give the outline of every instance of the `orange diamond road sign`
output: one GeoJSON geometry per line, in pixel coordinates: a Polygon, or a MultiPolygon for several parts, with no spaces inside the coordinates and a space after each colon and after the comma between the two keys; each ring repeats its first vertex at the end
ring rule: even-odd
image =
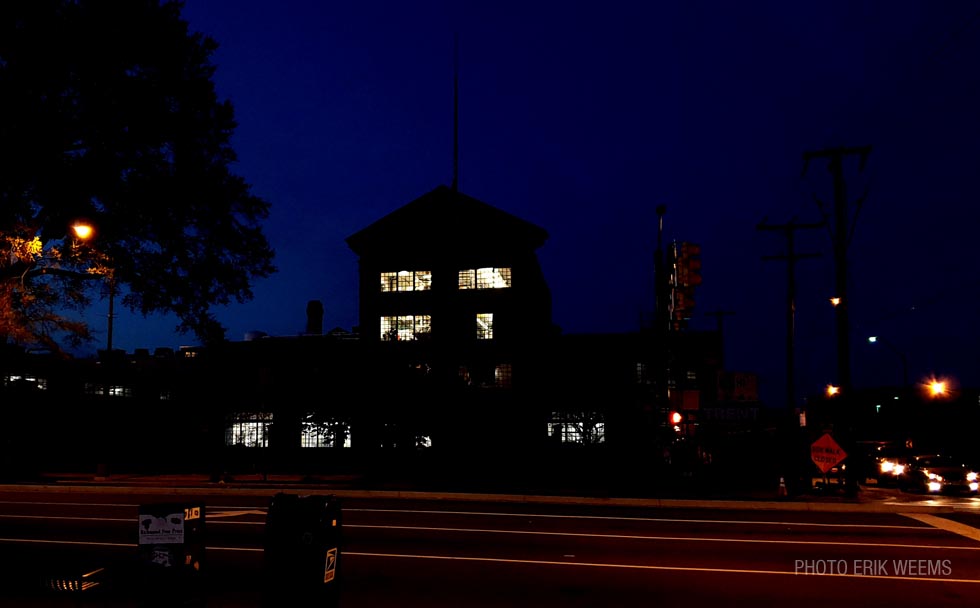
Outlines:
{"type": "Polygon", "coordinates": [[[824,474],[845,459],[847,455],[844,451],[831,436],[829,433],[825,433],[811,445],[811,459],[824,474]]]}

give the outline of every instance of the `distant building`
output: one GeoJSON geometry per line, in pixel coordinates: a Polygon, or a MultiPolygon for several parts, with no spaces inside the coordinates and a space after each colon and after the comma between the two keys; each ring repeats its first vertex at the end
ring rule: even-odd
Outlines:
{"type": "Polygon", "coordinates": [[[553,326],[551,295],[536,253],[549,237],[545,229],[442,185],[347,237],[359,265],[359,324],[355,330],[336,329],[323,333],[321,303],[308,302],[305,334],[278,338],[254,330],[245,340],[204,348],[113,353],[97,361],[56,362],[23,355],[0,357],[3,394],[51,406],[18,413],[17,427],[31,430],[30,439],[7,440],[6,455],[29,453],[78,464],[106,460],[131,466],[193,469],[310,468],[363,465],[408,466],[417,453],[445,455],[462,466],[508,460],[540,460],[543,467],[591,466],[600,472],[610,454],[639,454],[649,466],[671,457],[669,448],[694,446],[702,452],[702,438],[725,433],[731,428],[745,429],[748,409],[758,405],[749,386],[720,390],[721,345],[719,332],[673,331],[666,342],[648,329],[618,334],[563,335],[553,326]],[[663,360],[670,366],[666,391],[656,390],[654,369],[663,360]],[[45,450],[44,440],[58,445],[58,450],[45,450]],[[679,422],[666,417],[675,411],[683,415],[679,422]]]}

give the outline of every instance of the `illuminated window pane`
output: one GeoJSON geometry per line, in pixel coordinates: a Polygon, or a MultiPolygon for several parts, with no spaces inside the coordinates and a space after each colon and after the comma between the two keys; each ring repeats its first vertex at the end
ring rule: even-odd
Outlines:
{"type": "Polygon", "coordinates": [[[301,447],[308,448],[327,448],[340,447],[347,448],[351,446],[350,434],[351,426],[349,421],[335,418],[324,420],[314,421],[311,414],[302,424],[301,439],[301,447]]]}
{"type": "Polygon", "coordinates": [[[263,448],[268,447],[268,436],[273,414],[265,412],[244,412],[230,415],[225,428],[225,444],[229,446],[248,447],[256,447],[263,448]]]}
{"type": "Polygon", "coordinates": [[[380,273],[380,284],[381,292],[385,292],[426,291],[431,289],[432,272],[427,270],[423,271],[413,271],[404,270],[396,272],[384,272],[380,273]]]}
{"type": "Polygon", "coordinates": [[[399,271],[397,279],[397,291],[412,291],[414,286],[414,280],[413,273],[409,271],[399,271]]]}
{"type": "Polygon", "coordinates": [[[381,292],[390,292],[397,291],[397,272],[381,272],[381,292]]]}
{"type": "Polygon", "coordinates": [[[48,386],[48,381],[44,378],[40,378],[32,376],[12,375],[8,375],[4,377],[4,382],[5,386],[9,386],[19,382],[21,382],[34,385],[34,387],[40,390],[47,390],[48,386]]]}
{"type": "Polygon", "coordinates": [[[553,440],[563,443],[585,445],[592,445],[605,443],[604,424],[601,414],[594,412],[552,412],[548,424],[548,434],[553,440]]]}
{"type": "Polygon", "coordinates": [[[467,289],[474,289],[476,286],[476,271],[471,269],[472,270],[463,270],[459,271],[459,277],[458,281],[460,290],[467,289]]]}
{"type": "Polygon", "coordinates": [[[114,397],[132,397],[132,391],[131,387],[125,386],[112,385],[108,387],[107,395],[114,397]]]}
{"type": "Polygon", "coordinates": [[[476,270],[476,277],[477,289],[484,289],[507,288],[511,286],[511,268],[495,268],[489,267],[487,268],[480,268],[476,270]]]}
{"type": "Polygon", "coordinates": [[[512,378],[512,368],[511,364],[500,364],[495,367],[494,374],[494,386],[497,388],[501,388],[506,389],[511,388],[512,378]]]}
{"type": "Polygon", "coordinates": [[[380,328],[382,341],[399,341],[423,339],[429,335],[431,330],[431,315],[407,315],[405,316],[381,316],[380,328]]]}
{"type": "Polygon", "coordinates": [[[647,364],[639,361],[636,365],[636,372],[635,376],[637,384],[651,384],[651,378],[647,364]]]}
{"type": "Polygon", "coordinates": [[[476,315],[477,329],[477,338],[486,340],[493,339],[493,313],[479,313],[476,315]]]}

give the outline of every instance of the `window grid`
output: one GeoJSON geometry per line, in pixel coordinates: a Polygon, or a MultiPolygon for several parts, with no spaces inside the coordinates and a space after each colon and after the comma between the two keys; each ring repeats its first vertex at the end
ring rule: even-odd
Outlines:
{"type": "Polygon", "coordinates": [[[592,445],[605,443],[605,424],[601,415],[595,412],[552,412],[551,419],[548,423],[548,435],[561,443],[584,445],[592,445]]]}
{"type": "Polygon", "coordinates": [[[512,277],[511,268],[484,267],[476,269],[467,269],[459,271],[458,285],[460,290],[467,289],[492,289],[507,288],[511,287],[512,281],[512,277]]]}
{"type": "Polygon", "coordinates": [[[427,270],[421,271],[411,271],[404,270],[395,272],[380,272],[380,288],[381,292],[396,292],[426,291],[431,289],[432,272],[427,270]]]}
{"type": "Polygon", "coordinates": [[[9,386],[19,381],[22,381],[35,384],[37,389],[42,390],[47,390],[48,386],[48,379],[31,376],[13,375],[8,375],[4,377],[4,382],[5,386],[9,386]]]}
{"type": "Polygon", "coordinates": [[[493,313],[479,313],[476,315],[477,331],[477,339],[486,340],[493,339],[493,313]]]}
{"type": "Polygon", "coordinates": [[[232,446],[259,448],[267,448],[269,432],[272,421],[272,414],[265,412],[251,412],[247,413],[239,413],[231,416],[225,430],[225,445],[232,446]]]}
{"type": "Polygon", "coordinates": [[[512,364],[500,364],[495,367],[494,374],[494,387],[502,389],[508,389],[512,387],[512,364]]]}
{"type": "Polygon", "coordinates": [[[431,315],[403,315],[401,316],[381,316],[380,329],[381,341],[402,341],[423,339],[431,333],[431,315]]]}
{"type": "Polygon", "coordinates": [[[344,420],[333,419],[322,422],[305,421],[302,425],[301,438],[301,448],[329,448],[340,447],[351,448],[350,431],[350,423],[344,420]]]}

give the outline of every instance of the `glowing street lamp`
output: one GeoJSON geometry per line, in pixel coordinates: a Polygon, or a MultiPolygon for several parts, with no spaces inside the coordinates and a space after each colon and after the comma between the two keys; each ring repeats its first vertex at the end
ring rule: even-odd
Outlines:
{"type": "Polygon", "coordinates": [[[841,302],[841,298],[837,297],[833,297],[829,299],[829,300],[832,306],[837,307],[841,302]]]}
{"type": "MultiPolygon", "coordinates": [[[[113,327],[115,286],[114,273],[110,267],[108,272],[109,304],[109,309],[107,317],[107,352],[111,353],[113,349],[113,327]]],[[[77,238],[82,241],[88,241],[94,237],[95,231],[95,227],[85,221],[78,221],[72,225],[72,230],[77,238]]]]}
{"type": "Polygon", "coordinates": [[[94,234],[94,228],[89,224],[82,222],[73,223],[72,230],[77,238],[83,241],[89,240],[94,234]]]}
{"type": "Polygon", "coordinates": [[[934,398],[941,397],[947,395],[948,391],[947,383],[942,380],[935,379],[930,381],[927,386],[930,396],[934,398]]]}
{"type": "Polygon", "coordinates": [[[826,387],[825,392],[827,397],[834,397],[840,394],[840,387],[835,385],[829,384],[826,387]]]}

